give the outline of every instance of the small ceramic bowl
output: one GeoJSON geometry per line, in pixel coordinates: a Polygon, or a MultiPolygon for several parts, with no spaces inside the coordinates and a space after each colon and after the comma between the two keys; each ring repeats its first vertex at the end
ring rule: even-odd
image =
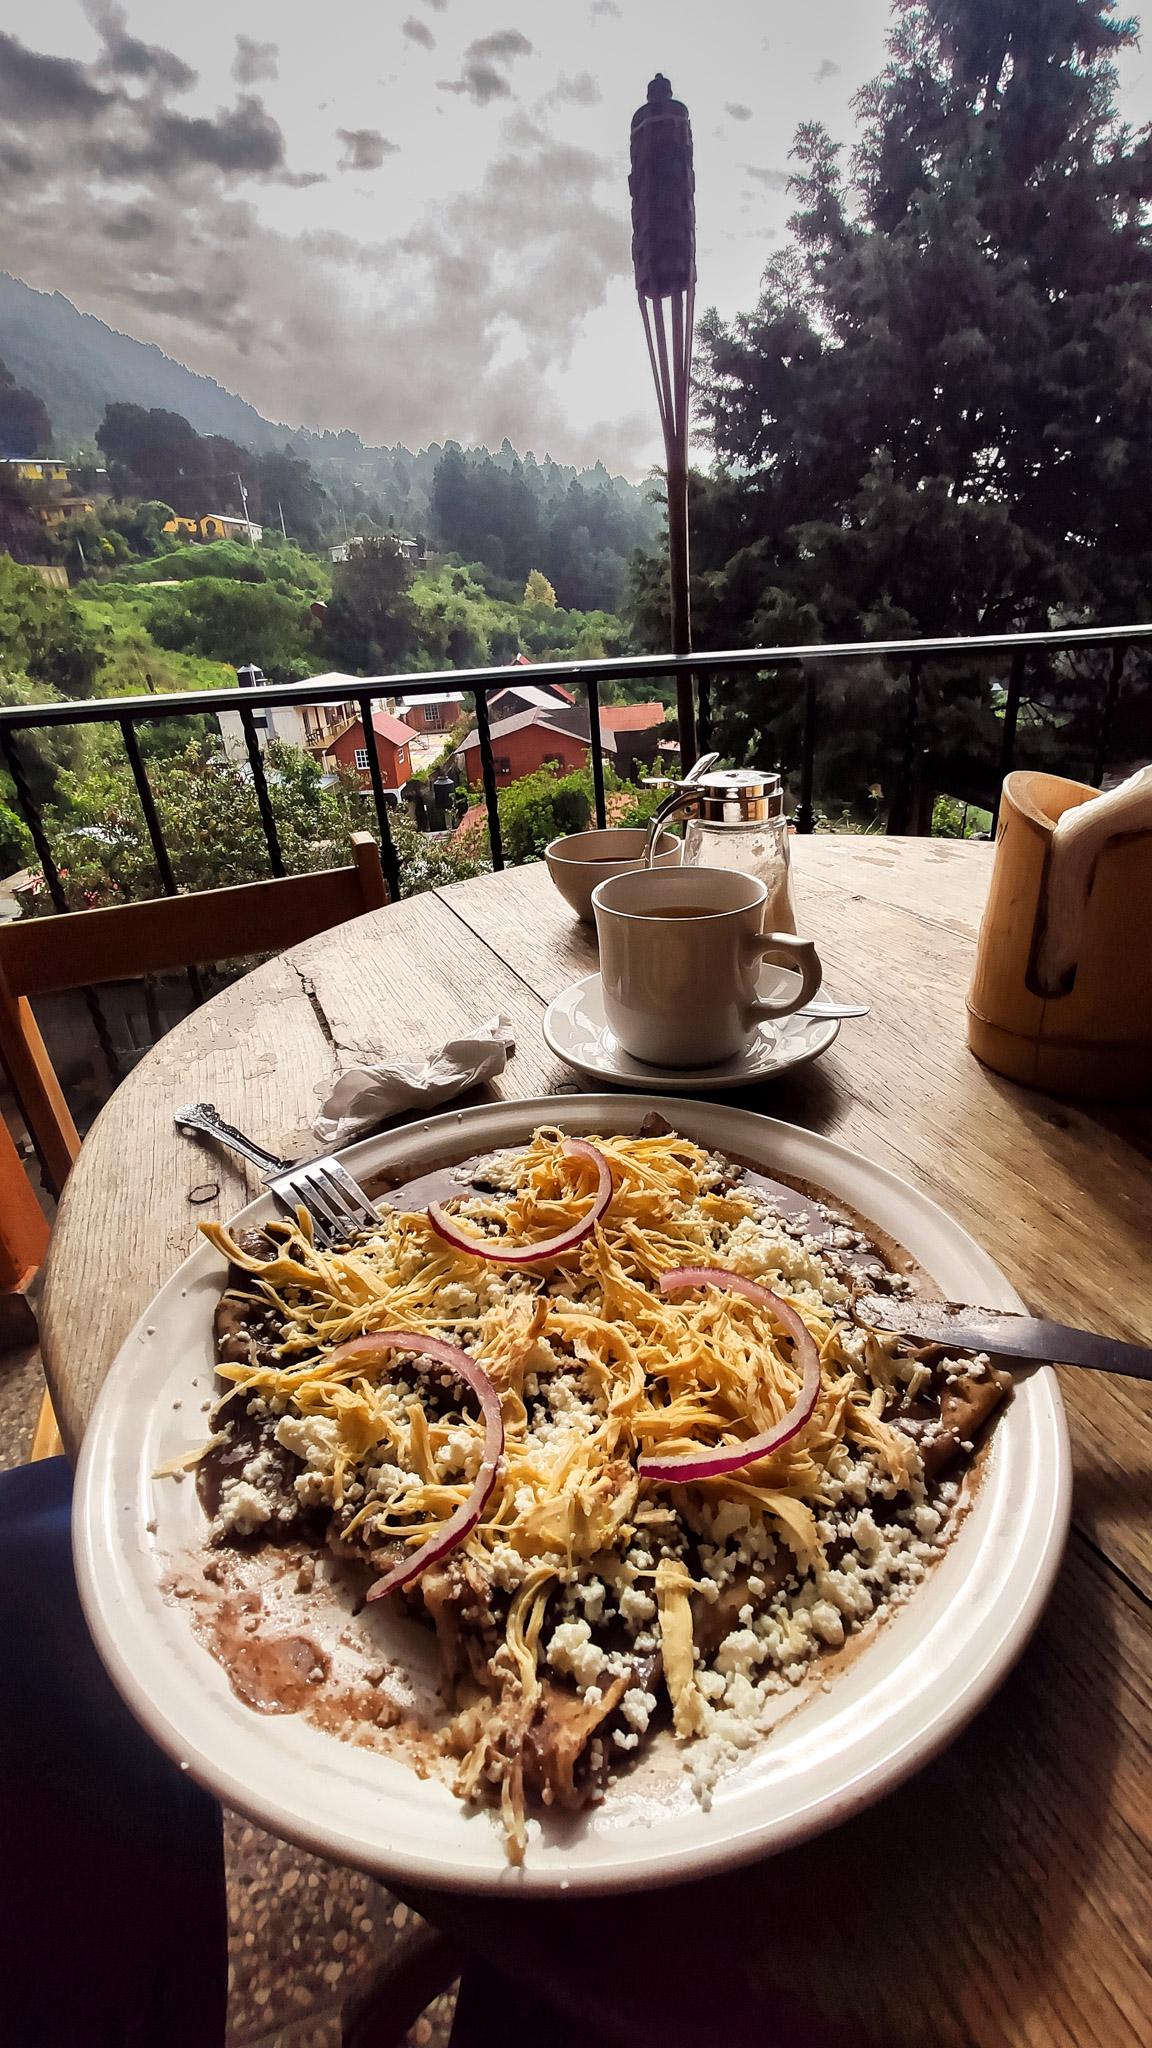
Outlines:
{"type": "MultiPolygon", "coordinates": [[[[646,837],[646,827],[627,828],[619,827],[577,833],[558,838],[546,846],[545,857],[554,885],[582,921],[594,923],[592,893],[600,882],[641,865],[646,837]]],[[[680,864],[681,842],[670,833],[662,832],[657,843],[654,865],[664,867],[680,864]]]]}

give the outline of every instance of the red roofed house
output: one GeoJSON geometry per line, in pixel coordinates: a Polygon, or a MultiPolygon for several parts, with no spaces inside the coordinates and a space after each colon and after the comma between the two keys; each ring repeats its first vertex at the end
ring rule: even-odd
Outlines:
{"type": "Polygon", "coordinates": [[[602,730],[621,731],[643,731],[663,725],[667,715],[666,706],[657,700],[638,704],[610,704],[601,707],[600,718],[602,730]]]}
{"type": "MultiPolygon", "coordinates": [[[[416,736],[410,725],[381,709],[373,712],[372,725],[383,784],[386,789],[401,791],[412,775],[411,743],[416,736]]],[[[360,789],[367,790],[371,787],[370,761],[362,718],[356,717],[324,750],[325,764],[355,770],[360,789]]]]}
{"type": "MultiPolygon", "coordinates": [[[[491,735],[496,783],[503,787],[547,765],[563,774],[585,767],[589,752],[589,730],[586,712],[578,708],[565,709],[557,703],[554,710],[529,709],[492,722],[491,735]]],[[[469,786],[481,783],[482,772],[478,732],[474,730],[465,738],[453,759],[462,766],[469,786]]],[[[613,757],[617,749],[613,733],[601,726],[604,755],[613,757]]]]}

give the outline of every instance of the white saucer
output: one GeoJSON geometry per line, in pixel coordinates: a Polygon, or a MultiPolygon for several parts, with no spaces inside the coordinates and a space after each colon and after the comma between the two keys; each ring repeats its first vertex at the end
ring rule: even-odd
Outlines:
{"type": "MultiPolygon", "coordinates": [[[[606,1020],[600,972],[595,972],[574,983],[550,1004],[543,1021],[543,1033],[550,1050],[587,1076],[635,1089],[658,1091],[673,1089],[707,1092],[739,1088],[764,1082],[787,1069],[811,1061],[826,1052],[838,1034],[840,1021],[796,1015],[762,1023],[748,1047],[721,1064],[689,1069],[666,1069],[640,1061],[621,1049],[606,1020]]],[[[769,965],[760,973],[759,994],[766,999],[796,977],[769,965]]],[[[820,993],[830,1001],[837,1000],[826,987],[820,993]]]]}

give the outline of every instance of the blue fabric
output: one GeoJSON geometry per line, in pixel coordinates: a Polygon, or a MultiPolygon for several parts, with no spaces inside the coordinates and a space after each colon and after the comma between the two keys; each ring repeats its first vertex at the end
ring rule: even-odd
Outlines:
{"type": "Polygon", "coordinates": [[[213,2048],[224,2039],[227,1981],[226,1920],[220,1814],[215,1802],[165,1757],[130,1715],[105,1672],[88,1635],[74,1582],[70,1541],[71,1471],[62,1457],[0,1474],[0,1940],[0,2020],[8,2039],[74,2048],[213,2048]]]}

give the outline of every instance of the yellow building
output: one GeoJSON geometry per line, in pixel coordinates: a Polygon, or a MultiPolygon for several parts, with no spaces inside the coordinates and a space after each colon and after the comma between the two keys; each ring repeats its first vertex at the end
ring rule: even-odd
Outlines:
{"type": "Polygon", "coordinates": [[[31,483],[69,483],[69,471],[66,464],[56,459],[48,458],[38,459],[15,457],[0,458],[0,466],[19,481],[31,483]]]}
{"type": "Polygon", "coordinates": [[[65,496],[32,507],[42,524],[50,530],[54,530],[63,524],[66,520],[94,512],[95,499],[79,496],[65,496]]]}
{"type": "Polygon", "coordinates": [[[177,515],[165,523],[163,531],[189,538],[210,541],[221,539],[233,539],[254,542],[262,540],[262,525],[229,515],[208,514],[197,519],[177,515]]]}

